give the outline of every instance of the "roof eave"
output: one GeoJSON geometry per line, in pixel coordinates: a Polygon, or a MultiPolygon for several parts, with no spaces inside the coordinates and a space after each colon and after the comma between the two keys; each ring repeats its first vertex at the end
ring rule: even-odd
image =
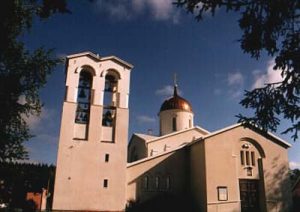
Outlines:
{"type": "Polygon", "coordinates": [[[65,58],[70,59],[85,56],[89,56],[96,60],[96,61],[100,61],[113,60],[118,63],[124,66],[129,69],[132,69],[134,66],[131,64],[117,57],[112,55],[112,56],[101,57],[97,54],[95,54],[89,51],[84,52],[70,55],[69,55],[65,58]]]}

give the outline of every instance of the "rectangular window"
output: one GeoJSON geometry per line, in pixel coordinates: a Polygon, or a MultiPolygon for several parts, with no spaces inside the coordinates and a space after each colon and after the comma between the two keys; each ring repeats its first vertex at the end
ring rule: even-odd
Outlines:
{"type": "Polygon", "coordinates": [[[244,151],[240,151],[240,155],[241,165],[245,165],[244,151]]]}
{"type": "Polygon", "coordinates": [[[144,178],[143,187],[146,191],[148,188],[149,180],[148,176],[145,176],[144,178]]]}
{"type": "Polygon", "coordinates": [[[108,179],[104,179],[103,183],[103,187],[106,188],[108,187],[108,179]]]}
{"type": "Polygon", "coordinates": [[[248,168],[247,169],[247,176],[252,176],[252,168],[250,167],[248,168]]]}
{"type": "Polygon", "coordinates": [[[228,200],[228,196],[227,187],[222,186],[218,186],[220,187],[217,187],[218,193],[218,200],[221,201],[226,201],[228,200]]]}
{"type": "Polygon", "coordinates": [[[177,130],[177,126],[175,125],[177,125],[176,121],[176,117],[173,117],[172,120],[172,130],[175,131],[177,130]]]}
{"type": "Polygon", "coordinates": [[[109,154],[105,154],[105,162],[108,162],[109,160],[109,154]]]}
{"type": "Polygon", "coordinates": [[[166,179],[166,189],[169,190],[171,185],[170,184],[170,177],[169,175],[166,179]]]}
{"type": "Polygon", "coordinates": [[[250,164],[249,151],[246,151],[246,165],[249,166],[250,164]]]}
{"type": "Polygon", "coordinates": [[[251,160],[252,166],[255,166],[255,152],[251,151],[251,160]]]}
{"type": "Polygon", "coordinates": [[[159,182],[160,180],[158,176],[156,176],[155,179],[155,188],[158,189],[159,189],[159,182]]]}

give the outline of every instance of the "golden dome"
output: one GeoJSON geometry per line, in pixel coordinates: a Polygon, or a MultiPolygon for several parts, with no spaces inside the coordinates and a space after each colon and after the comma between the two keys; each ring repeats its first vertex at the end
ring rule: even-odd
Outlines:
{"type": "Polygon", "coordinates": [[[160,109],[160,112],[167,110],[169,110],[176,109],[185,111],[189,112],[193,112],[192,109],[191,105],[188,101],[181,97],[177,94],[177,86],[174,86],[174,93],[173,97],[170,98],[164,101],[160,109]]]}

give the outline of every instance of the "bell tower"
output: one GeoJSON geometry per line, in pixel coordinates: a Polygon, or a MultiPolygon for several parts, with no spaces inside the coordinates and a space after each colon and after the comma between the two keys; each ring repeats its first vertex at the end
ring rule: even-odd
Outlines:
{"type": "Polygon", "coordinates": [[[53,210],[60,211],[66,210],[73,211],[123,211],[126,203],[125,195],[126,183],[126,170],[129,111],[128,106],[129,95],[130,73],[133,66],[115,56],[101,57],[90,52],[76,54],[67,56],[66,67],[66,92],[63,107],[57,161],[57,165],[54,192],[53,210]]]}

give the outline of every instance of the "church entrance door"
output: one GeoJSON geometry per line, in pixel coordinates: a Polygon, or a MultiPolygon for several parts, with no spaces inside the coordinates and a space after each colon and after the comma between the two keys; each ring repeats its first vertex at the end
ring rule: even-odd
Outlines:
{"type": "Polygon", "coordinates": [[[239,181],[240,189],[241,209],[242,212],[258,212],[260,211],[259,202],[259,180],[240,179],[239,181]]]}

